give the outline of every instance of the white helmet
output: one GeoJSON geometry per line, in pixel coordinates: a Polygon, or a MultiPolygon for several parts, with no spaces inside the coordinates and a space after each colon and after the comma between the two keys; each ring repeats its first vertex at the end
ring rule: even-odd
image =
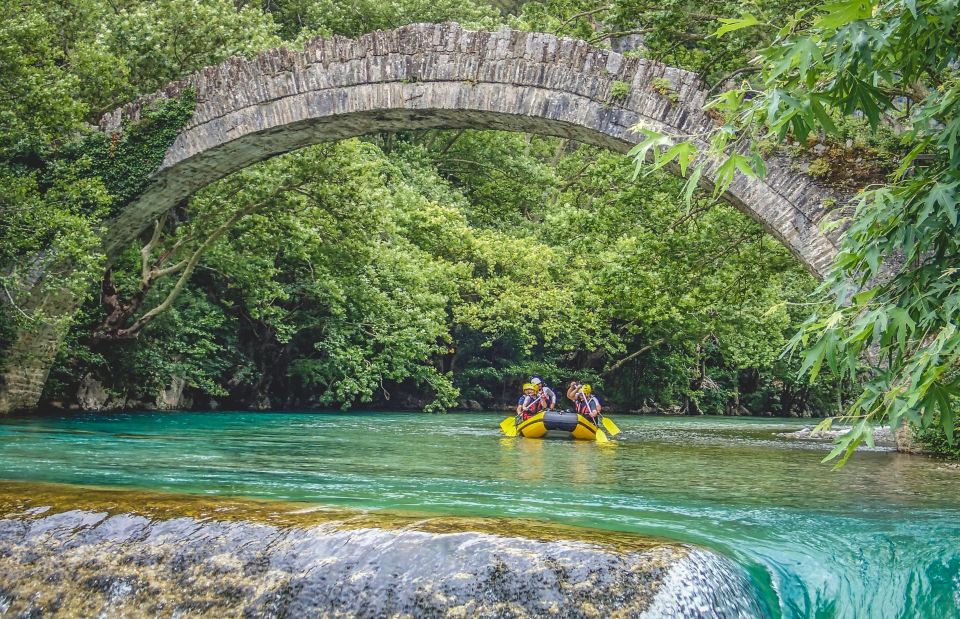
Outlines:
{"type": "Polygon", "coordinates": [[[540,385],[542,384],[542,380],[538,377],[533,377],[530,382],[535,385],[540,385]]]}

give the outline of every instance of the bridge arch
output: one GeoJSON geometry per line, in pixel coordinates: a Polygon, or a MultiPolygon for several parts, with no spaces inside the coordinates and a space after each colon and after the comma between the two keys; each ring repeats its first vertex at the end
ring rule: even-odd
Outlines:
{"type": "MultiPolygon", "coordinates": [[[[149,187],[113,221],[105,240],[108,256],[120,252],[157,216],[204,186],[257,161],[309,145],[383,131],[419,129],[502,129],[562,137],[624,153],[641,138],[629,129],[638,123],[671,136],[703,135],[716,125],[702,110],[707,95],[696,75],[646,59],[628,58],[579,40],[505,29],[494,32],[469,31],[454,23],[409,25],[394,30],[373,32],[354,39],[339,37],[313,39],[302,52],[283,48],[267,51],[250,60],[235,58],[204,70],[104,116],[99,127],[107,133],[119,131],[124,120],[134,120],[159,98],[176,96],[189,87],[197,94],[197,106],[193,117],[168,150],[149,187]],[[627,96],[614,96],[628,88],[627,96]]],[[[836,243],[821,232],[818,223],[827,213],[824,190],[783,162],[771,161],[763,181],[738,175],[723,198],[756,220],[785,245],[814,274],[822,278],[836,254],[836,243]]],[[[702,183],[712,187],[711,165],[702,183]]]]}
{"type": "MultiPolygon", "coordinates": [[[[579,40],[505,29],[494,32],[469,31],[454,23],[409,25],[394,30],[373,32],[354,39],[339,37],[313,39],[300,52],[283,48],[266,51],[251,59],[228,59],[103,116],[99,127],[104,133],[115,133],[160,99],[174,97],[190,88],[197,96],[195,113],[168,150],[145,190],[107,225],[103,249],[113,259],[157,217],[208,184],[263,159],[309,145],[383,131],[419,129],[502,129],[557,136],[625,153],[641,138],[629,129],[638,124],[677,137],[707,134],[716,124],[702,110],[707,95],[696,75],[646,59],[626,57],[579,40]]],[[[825,203],[832,195],[783,160],[767,161],[767,176],[762,180],[736,176],[723,198],[762,224],[816,276],[823,277],[837,252],[836,241],[820,231],[819,223],[828,213],[825,203]]],[[[47,325],[36,331],[22,331],[7,352],[0,380],[0,413],[37,405],[61,336],[59,328],[47,325]]],[[[65,315],[76,310],[77,300],[66,294],[43,294],[30,304],[52,315],[65,315]]],[[[715,162],[709,161],[701,182],[712,187],[715,162]]]]}

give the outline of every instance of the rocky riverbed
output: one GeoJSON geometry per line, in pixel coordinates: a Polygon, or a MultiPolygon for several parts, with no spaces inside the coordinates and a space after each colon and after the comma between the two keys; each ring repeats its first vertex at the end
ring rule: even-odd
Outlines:
{"type": "MultiPolygon", "coordinates": [[[[818,430],[813,426],[806,426],[801,429],[796,431],[779,433],[777,435],[786,438],[808,440],[825,440],[832,441],[848,433],[851,428],[841,428],[826,430],[818,430]]],[[[883,427],[879,427],[874,430],[873,436],[875,444],[879,447],[884,447],[893,449],[897,449],[897,440],[894,434],[889,428],[883,427]]]]}
{"type": "Polygon", "coordinates": [[[693,547],[628,535],[605,543],[589,536],[579,540],[575,528],[491,519],[422,518],[238,500],[211,501],[201,498],[100,491],[80,494],[66,487],[48,486],[29,498],[19,498],[9,485],[0,494],[0,616],[171,616],[254,617],[315,616],[372,617],[518,617],[556,615],[571,617],[645,616],[730,617],[763,615],[744,570],[718,555],[693,547]]]}

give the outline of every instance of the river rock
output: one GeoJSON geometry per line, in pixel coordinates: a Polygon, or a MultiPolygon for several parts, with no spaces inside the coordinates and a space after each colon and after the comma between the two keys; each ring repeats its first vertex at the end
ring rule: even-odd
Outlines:
{"type": "Polygon", "coordinates": [[[72,509],[67,511],[21,509],[0,519],[0,615],[37,616],[60,613],[71,616],[342,617],[688,617],[692,618],[761,617],[766,613],[745,570],[724,557],[699,548],[661,542],[623,548],[572,539],[547,541],[471,531],[436,531],[347,526],[278,526],[256,522],[187,517],[156,518],[141,514],[72,509]]]}
{"type": "Polygon", "coordinates": [[[926,455],[930,453],[916,438],[911,426],[904,420],[895,433],[895,440],[896,448],[898,452],[916,455],[926,455]]]}
{"type": "MultiPolygon", "coordinates": [[[[851,428],[841,428],[826,430],[818,430],[809,426],[805,426],[800,431],[777,433],[777,436],[794,439],[809,440],[827,440],[832,441],[848,433],[851,428]]],[[[893,434],[888,427],[879,427],[874,430],[874,441],[876,445],[883,447],[895,447],[895,442],[893,434]]]]}
{"type": "Polygon", "coordinates": [[[98,412],[118,409],[124,406],[124,399],[113,398],[100,381],[95,378],[90,374],[86,374],[81,381],[77,393],[77,404],[81,410],[98,412]]]}
{"type": "Polygon", "coordinates": [[[185,379],[180,376],[173,376],[169,385],[158,393],[156,400],[156,408],[159,410],[180,410],[192,408],[192,398],[188,395],[184,393],[186,385],[185,379]]]}
{"type": "Polygon", "coordinates": [[[272,403],[268,394],[264,392],[259,392],[250,403],[250,408],[254,410],[266,411],[272,409],[272,403]]]}

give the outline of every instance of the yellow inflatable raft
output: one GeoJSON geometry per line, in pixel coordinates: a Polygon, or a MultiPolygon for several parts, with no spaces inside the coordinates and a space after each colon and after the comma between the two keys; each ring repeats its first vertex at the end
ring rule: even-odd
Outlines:
{"type": "Polygon", "coordinates": [[[589,418],[571,411],[544,411],[516,424],[517,433],[528,438],[542,438],[550,432],[557,434],[569,433],[574,439],[591,440],[597,440],[598,427],[589,418]]]}

